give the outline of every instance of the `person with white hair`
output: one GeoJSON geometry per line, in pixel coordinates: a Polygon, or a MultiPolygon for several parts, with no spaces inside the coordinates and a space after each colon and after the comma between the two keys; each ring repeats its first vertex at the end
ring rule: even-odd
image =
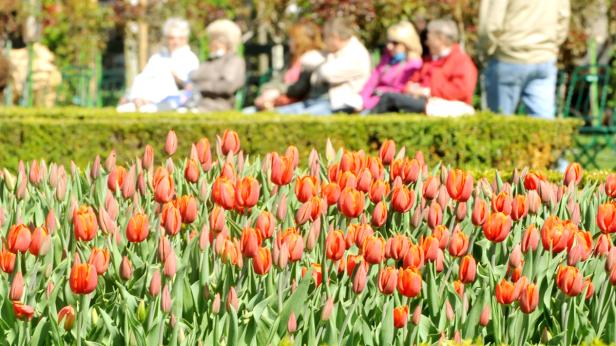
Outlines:
{"type": "Polygon", "coordinates": [[[162,50],[150,57],[142,72],[135,77],[129,92],[118,107],[118,111],[122,112],[139,111],[157,111],[156,104],[170,97],[179,97],[180,91],[186,87],[189,82],[189,73],[198,68],[199,60],[188,44],[188,40],[190,33],[189,25],[186,20],[179,18],[170,18],[164,23],[162,32],[165,39],[165,44],[162,50]]]}
{"type": "Polygon", "coordinates": [[[209,40],[209,56],[207,60],[199,65],[198,69],[189,74],[193,84],[192,86],[198,100],[196,110],[200,112],[209,112],[229,110],[234,108],[235,94],[245,83],[245,63],[243,58],[237,55],[237,49],[241,42],[241,29],[233,22],[226,19],[220,19],[211,23],[206,29],[209,40]]]}
{"type": "Polygon", "coordinates": [[[401,112],[420,113],[439,116],[452,115],[460,115],[475,112],[471,106],[478,75],[478,71],[472,60],[460,47],[457,43],[459,39],[457,25],[453,20],[445,19],[432,20],[428,25],[427,45],[431,55],[426,58],[420,70],[411,77],[405,88],[403,93],[385,93],[371,113],[401,112]]]}

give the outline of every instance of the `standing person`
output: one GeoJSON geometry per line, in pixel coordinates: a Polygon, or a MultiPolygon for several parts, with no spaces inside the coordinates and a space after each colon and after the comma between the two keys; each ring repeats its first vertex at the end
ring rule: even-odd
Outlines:
{"type": "Polygon", "coordinates": [[[159,52],[150,57],[142,72],[135,77],[127,97],[122,99],[117,109],[120,112],[147,111],[157,111],[156,104],[171,96],[176,96],[188,83],[189,73],[197,68],[199,64],[198,57],[191,51],[188,41],[190,31],[188,22],[180,18],[169,18],[163,26],[163,34],[165,38],[165,47],[159,52]]]}
{"type": "Polygon", "coordinates": [[[545,118],[554,118],[555,108],[555,92],[557,73],[556,63],[559,47],[567,37],[570,13],[569,0],[481,0],[479,35],[481,49],[489,59],[485,75],[488,107],[493,111],[505,114],[514,114],[520,98],[530,116],[545,118]]]}
{"type": "Polygon", "coordinates": [[[388,40],[385,53],[360,93],[362,97],[364,113],[368,112],[377,105],[382,95],[387,92],[402,92],[406,83],[414,73],[420,69],[422,65],[422,48],[419,37],[413,25],[410,22],[404,21],[390,27],[387,32],[387,38],[388,40]]]}
{"type": "Polygon", "coordinates": [[[235,93],[245,84],[245,62],[243,58],[237,55],[237,49],[241,42],[241,30],[235,23],[227,19],[220,19],[211,23],[206,29],[209,40],[209,58],[190,74],[190,78],[193,83],[192,87],[197,96],[197,111],[202,112],[209,112],[229,110],[234,109],[235,104],[235,93]]]}
{"type": "Polygon", "coordinates": [[[444,19],[432,20],[428,25],[427,44],[431,53],[419,71],[413,75],[407,84],[403,93],[385,93],[371,113],[401,112],[418,113],[426,113],[430,115],[460,115],[472,112],[471,106],[478,73],[473,61],[458,45],[458,30],[455,21],[444,19]],[[438,110],[428,111],[431,104],[438,105],[438,110]]]}
{"type": "Polygon", "coordinates": [[[323,28],[326,49],[329,53],[325,61],[311,76],[311,95],[307,100],[280,107],[275,110],[282,114],[296,114],[329,115],[336,112],[347,112],[362,109],[362,100],[359,93],[369,77],[371,65],[370,56],[366,48],[354,35],[351,25],[347,20],[340,18],[334,18],[326,23],[323,28]],[[324,96],[314,97],[321,86],[325,87],[327,92],[324,96]]]}

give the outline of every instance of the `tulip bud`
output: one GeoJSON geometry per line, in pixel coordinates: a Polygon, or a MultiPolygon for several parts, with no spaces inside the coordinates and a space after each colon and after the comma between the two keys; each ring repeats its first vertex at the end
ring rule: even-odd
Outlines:
{"type": "Polygon", "coordinates": [[[166,277],[171,278],[175,275],[176,271],[176,258],[175,254],[172,250],[171,252],[166,258],[164,262],[164,267],[163,272],[166,277]]]}
{"type": "Polygon", "coordinates": [[[221,301],[220,294],[218,293],[215,294],[214,299],[212,305],[212,311],[214,314],[218,314],[220,310],[221,301]]]}
{"type": "Polygon", "coordinates": [[[326,302],[323,309],[321,316],[321,320],[324,321],[328,321],[334,306],[334,302],[332,297],[329,297],[326,302]]]}
{"type": "Polygon", "coordinates": [[[466,217],[467,215],[467,202],[460,202],[457,204],[456,211],[456,220],[459,222],[463,221],[466,217]]]}
{"type": "Polygon", "coordinates": [[[238,311],[239,307],[239,302],[237,294],[234,288],[235,287],[230,287],[227,297],[227,309],[231,309],[232,308],[236,311],[238,311]]]}
{"type": "Polygon", "coordinates": [[[137,316],[139,321],[143,323],[146,319],[147,316],[146,313],[145,303],[143,299],[142,299],[139,304],[137,310],[137,316]]]}
{"type": "Polygon", "coordinates": [[[353,290],[356,294],[360,294],[362,292],[366,285],[367,279],[367,266],[363,265],[358,265],[357,268],[355,275],[353,279],[353,290]]]}
{"type": "Polygon", "coordinates": [[[24,286],[24,280],[21,272],[19,270],[16,275],[15,275],[11,284],[10,292],[9,296],[11,300],[16,301],[17,301],[21,300],[22,294],[23,296],[24,286]]]}
{"type": "Polygon", "coordinates": [[[161,271],[157,270],[153,273],[150,283],[149,287],[149,291],[150,295],[154,297],[158,295],[160,293],[161,285],[161,279],[160,272],[161,271]]]}
{"type": "Polygon", "coordinates": [[[165,146],[165,152],[170,156],[171,156],[176,152],[177,148],[177,137],[174,131],[170,130],[167,135],[165,146]]]}
{"type": "Polygon", "coordinates": [[[172,305],[172,301],[169,290],[168,284],[166,284],[163,289],[161,301],[161,307],[164,313],[169,313],[171,310],[172,305]]]}
{"type": "Polygon", "coordinates": [[[455,316],[454,315],[453,309],[448,299],[447,299],[445,304],[446,310],[446,318],[450,321],[452,321],[453,320],[455,316]]]}
{"type": "Polygon", "coordinates": [[[96,155],[96,157],[90,169],[90,175],[91,179],[95,180],[96,179],[100,176],[100,170],[101,166],[100,161],[100,156],[98,155],[96,155]]]}
{"type": "Polygon", "coordinates": [[[133,271],[131,262],[130,261],[127,256],[124,256],[121,263],[120,268],[120,274],[121,278],[125,280],[129,280],[132,276],[132,271],[133,271]]]}
{"type": "Polygon", "coordinates": [[[509,264],[513,267],[519,267],[522,265],[523,261],[523,257],[520,245],[521,244],[517,244],[513,249],[509,257],[509,264]]]}
{"type": "Polygon", "coordinates": [[[280,198],[277,206],[277,210],[276,214],[278,219],[282,221],[285,220],[287,212],[286,194],[282,194],[280,198]]]}
{"type": "Polygon", "coordinates": [[[291,312],[289,316],[287,327],[289,333],[291,333],[291,334],[295,332],[297,328],[297,324],[296,319],[294,312],[291,312]]]}
{"type": "Polygon", "coordinates": [[[490,306],[489,304],[485,304],[483,308],[480,317],[480,325],[483,325],[481,326],[486,327],[488,324],[491,318],[491,313],[490,306]]]}
{"type": "Polygon", "coordinates": [[[412,321],[417,327],[419,324],[421,319],[422,313],[422,309],[421,305],[418,305],[414,310],[412,317],[412,321]]]}
{"type": "Polygon", "coordinates": [[[76,315],[75,311],[73,307],[69,305],[62,308],[58,313],[58,324],[62,326],[66,331],[72,329],[76,316],[76,315]]]}

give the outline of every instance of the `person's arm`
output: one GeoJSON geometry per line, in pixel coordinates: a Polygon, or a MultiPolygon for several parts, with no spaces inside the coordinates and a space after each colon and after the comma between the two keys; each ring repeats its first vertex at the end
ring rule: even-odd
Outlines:
{"type": "Polygon", "coordinates": [[[490,56],[496,48],[499,36],[501,35],[503,28],[509,0],[482,0],[480,8],[479,35],[479,44],[480,50],[490,56]]]}
{"type": "Polygon", "coordinates": [[[245,77],[245,64],[244,60],[238,57],[233,57],[228,63],[224,65],[220,73],[216,73],[220,78],[215,80],[209,79],[209,78],[196,83],[199,91],[211,94],[228,96],[233,94],[244,85],[245,77]]]}
{"type": "Polygon", "coordinates": [[[374,93],[378,84],[380,73],[381,75],[382,71],[386,58],[384,57],[377,66],[372,72],[369,79],[364,85],[360,93],[360,95],[364,101],[372,96],[374,93]]]}
{"type": "Polygon", "coordinates": [[[557,42],[560,46],[566,39],[568,35],[570,18],[571,13],[570,12],[570,4],[569,0],[562,0],[561,3],[562,7],[558,9],[559,13],[558,14],[558,27],[556,32],[557,34],[557,42]]]}
{"type": "Polygon", "coordinates": [[[335,57],[322,64],[316,72],[318,81],[324,81],[330,84],[336,85],[337,84],[343,83],[355,78],[362,77],[367,70],[369,70],[370,60],[369,56],[361,53],[357,55],[353,53],[335,57]]]}

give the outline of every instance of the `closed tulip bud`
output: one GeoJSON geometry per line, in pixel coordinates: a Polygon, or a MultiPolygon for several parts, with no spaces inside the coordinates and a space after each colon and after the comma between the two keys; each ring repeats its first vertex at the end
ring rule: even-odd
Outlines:
{"type": "Polygon", "coordinates": [[[204,224],[199,235],[199,247],[201,251],[205,251],[210,242],[209,239],[209,232],[208,228],[206,224],[204,224]]]}
{"type": "Polygon", "coordinates": [[[195,160],[191,159],[187,159],[184,172],[184,176],[187,181],[191,183],[195,183],[198,181],[200,174],[199,166],[195,160]]]}
{"type": "Polygon", "coordinates": [[[446,209],[450,199],[450,197],[447,191],[447,189],[445,185],[441,185],[436,201],[442,207],[440,208],[444,210],[446,209]]]}
{"type": "Polygon", "coordinates": [[[286,268],[289,258],[289,251],[287,243],[283,243],[279,248],[279,253],[278,258],[279,256],[277,263],[278,267],[282,268],[286,268]]]}
{"type": "Polygon", "coordinates": [[[419,305],[414,309],[412,317],[412,321],[414,325],[418,326],[421,320],[422,314],[422,309],[421,305],[419,305]]]}
{"type": "Polygon", "coordinates": [[[481,326],[486,327],[488,324],[491,318],[491,311],[490,306],[489,304],[485,304],[483,308],[481,313],[479,322],[481,326]]]}
{"type": "Polygon", "coordinates": [[[476,199],[474,203],[474,205],[472,215],[472,221],[475,226],[482,226],[485,222],[486,221],[489,214],[489,212],[487,204],[484,199],[476,199]]]}
{"type": "Polygon", "coordinates": [[[170,130],[167,135],[165,146],[165,152],[170,156],[171,156],[176,152],[177,148],[177,137],[174,131],[170,130]]]}
{"type": "Polygon", "coordinates": [[[556,194],[555,194],[553,189],[551,183],[542,180],[540,183],[539,188],[540,195],[542,202],[546,204],[547,205],[553,206],[556,202],[556,194]]]}
{"type": "Polygon", "coordinates": [[[376,227],[380,227],[384,225],[387,220],[388,213],[387,208],[387,204],[383,201],[379,201],[375,206],[373,210],[371,221],[372,225],[376,227]]]}
{"type": "Polygon", "coordinates": [[[324,321],[328,321],[334,306],[334,302],[332,297],[329,297],[326,301],[321,314],[321,320],[324,321]]]}
{"type": "Polygon", "coordinates": [[[109,250],[105,249],[100,249],[96,247],[92,249],[88,262],[88,263],[94,266],[98,275],[103,275],[107,270],[109,265],[110,259],[110,255],[109,250]]]}
{"type": "Polygon", "coordinates": [[[611,198],[616,198],[616,174],[612,173],[614,174],[609,174],[606,178],[604,188],[604,190],[607,196],[611,198]]]}
{"type": "Polygon", "coordinates": [[[170,174],[168,169],[160,167],[156,170],[153,181],[154,193],[154,197],[157,202],[162,204],[171,201],[175,194],[175,190],[173,178],[170,174]]]}
{"type": "Polygon", "coordinates": [[[235,154],[239,152],[240,148],[240,140],[238,135],[236,131],[226,129],[224,132],[222,137],[221,148],[223,154],[226,155],[229,153],[235,154]]]}
{"type": "Polygon", "coordinates": [[[461,222],[466,218],[467,214],[467,202],[461,202],[457,204],[456,211],[456,220],[459,222],[461,222]]]}
{"type": "Polygon", "coordinates": [[[533,214],[537,214],[537,213],[541,207],[541,198],[537,192],[538,191],[532,190],[528,192],[527,197],[528,211],[533,214]]]}
{"type": "Polygon", "coordinates": [[[171,311],[172,303],[172,299],[169,290],[168,284],[166,284],[163,289],[162,293],[161,302],[161,308],[163,312],[167,314],[171,311]]]}
{"type": "Polygon", "coordinates": [[[396,145],[394,141],[392,140],[385,140],[382,144],[379,152],[379,156],[383,164],[386,165],[390,164],[394,158],[396,151],[396,145]]]}
{"type": "Polygon", "coordinates": [[[447,320],[451,321],[453,320],[455,316],[454,315],[453,309],[448,299],[445,302],[446,312],[446,316],[447,320]]]}
{"type": "Polygon", "coordinates": [[[469,240],[467,235],[461,231],[455,231],[452,236],[449,242],[449,253],[453,256],[460,257],[465,255],[469,245],[469,240]]]}
{"type": "Polygon", "coordinates": [[[610,203],[606,203],[599,205],[596,218],[597,225],[602,232],[606,234],[612,233],[616,233],[616,202],[612,202],[610,203]]]}
{"type": "Polygon", "coordinates": [[[22,224],[12,225],[6,239],[9,252],[16,253],[20,252],[24,253],[29,250],[30,245],[32,236],[30,230],[26,225],[22,224]]]}
{"type": "Polygon", "coordinates": [[[407,297],[411,298],[416,297],[420,293],[422,285],[422,280],[420,272],[415,268],[406,268],[404,269],[400,269],[398,273],[398,289],[399,293],[407,297]]]}
{"type": "Polygon", "coordinates": [[[198,159],[201,164],[204,171],[209,171],[211,167],[212,163],[211,152],[211,148],[209,140],[206,138],[202,138],[195,144],[198,159]]]}
{"type": "Polygon", "coordinates": [[[152,297],[156,297],[160,293],[161,285],[161,279],[160,272],[157,268],[153,273],[149,286],[149,293],[152,297]]]}
{"type": "Polygon", "coordinates": [[[401,306],[394,308],[393,312],[394,316],[394,327],[398,329],[407,327],[406,326],[408,321],[408,305],[403,305],[405,306],[401,306]]]}
{"type": "Polygon", "coordinates": [[[539,240],[539,233],[534,225],[535,224],[531,224],[524,233],[522,239],[521,246],[521,250],[525,253],[529,251],[533,251],[537,248],[539,240]]]}
{"type": "Polygon", "coordinates": [[[438,248],[437,251],[437,253],[435,261],[435,268],[437,273],[441,273],[444,269],[444,254],[442,249],[438,248]]]}
{"type": "Polygon", "coordinates": [[[197,212],[198,207],[196,198],[190,195],[186,195],[176,199],[176,208],[178,208],[180,212],[181,218],[181,222],[185,224],[192,224],[196,220],[198,211],[197,212]]]}
{"type": "Polygon", "coordinates": [[[584,287],[583,291],[585,291],[586,292],[585,297],[586,300],[589,300],[592,296],[594,293],[594,286],[590,278],[586,278],[584,281],[584,287]]]}
{"type": "Polygon", "coordinates": [[[44,225],[41,227],[37,227],[32,233],[31,240],[29,248],[30,253],[35,256],[41,256],[45,255],[48,251],[51,243],[51,239],[44,225]]]}
{"type": "Polygon", "coordinates": [[[268,273],[271,267],[272,259],[271,254],[269,248],[259,248],[259,249],[253,258],[253,268],[256,274],[260,275],[264,275],[268,273]]]}
{"type": "Polygon", "coordinates": [[[239,302],[238,297],[236,291],[234,287],[230,287],[227,297],[227,301],[226,303],[227,309],[231,309],[232,308],[236,311],[238,311],[239,307],[239,302]]]}
{"type": "Polygon", "coordinates": [[[218,293],[216,293],[213,300],[212,305],[212,311],[214,314],[218,314],[220,310],[221,302],[220,294],[218,293]]]}
{"type": "Polygon", "coordinates": [[[73,212],[73,219],[74,233],[77,240],[86,241],[92,240],[95,236],[97,232],[98,228],[98,224],[96,219],[96,215],[91,207],[83,205],[77,209],[73,212]]]}
{"type": "Polygon", "coordinates": [[[458,276],[459,280],[463,283],[471,283],[475,280],[476,272],[476,262],[474,258],[470,255],[465,255],[462,259],[460,263],[458,276]]]}
{"type": "Polygon", "coordinates": [[[357,294],[361,293],[364,289],[366,285],[367,279],[367,266],[361,265],[360,264],[355,272],[355,274],[353,278],[353,291],[357,294]]]}
{"type": "Polygon", "coordinates": [[[416,228],[421,224],[422,218],[422,210],[421,206],[418,206],[413,213],[412,217],[411,218],[411,224],[412,224],[414,228],[416,228]]]}
{"type": "Polygon", "coordinates": [[[58,313],[58,325],[60,325],[67,331],[71,330],[74,324],[76,316],[76,313],[73,307],[69,305],[62,308],[58,313]]]}
{"type": "Polygon", "coordinates": [[[464,296],[464,282],[463,284],[460,280],[456,280],[453,282],[453,286],[454,290],[458,295],[462,300],[464,296]]]}
{"type": "Polygon", "coordinates": [[[21,300],[22,294],[23,296],[24,286],[24,280],[21,272],[19,271],[13,278],[11,285],[9,296],[10,300],[17,301],[21,300]]]}
{"type": "Polygon", "coordinates": [[[501,304],[506,305],[510,304],[517,299],[519,294],[519,290],[516,290],[516,285],[503,279],[496,285],[495,293],[497,301],[501,304]]]}
{"type": "Polygon", "coordinates": [[[393,293],[396,289],[398,278],[398,271],[393,267],[385,267],[379,272],[378,281],[378,287],[381,293],[388,295],[393,293]]]}
{"type": "Polygon", "coordinates": [[[294,312],[291,312],[288,319],[287,328],[288,332],[292,334],[295,333],[295,332],[297,328],[297,324],[295,314],[294,312]]]}
{"type": "Polygon", "coordinates": [[[372,182],[373,180],[372,174],[370,172],[367,168],[363,168],[359,173],[357,181],[357,189],[362,192],[367,193],[370,191],[372,182]]]}
{"type": "Polygon", "coordinates": [[[435,198],[440,188],[440,182],[437,177],[432,176],[428,176],[426,180],[424,181],[423,186],[423,197],[428,200],[431,200],[435,198]]]}
{"type": "Polygon", "coordinates": [[[271,158],[271,171],[270,178],[273,183],[279,186],[286,185],[290,183],[293,177],[294,167],[292,162],[289,158],[285,156],[281,156],[276,153],[272,153],[271,158]]]}
{"type": "Polygon", "coordinates": [[[121,278],[125,280],[129,280],[132,276],[133,268],[132,270],[132,265],[130,261],[127,256],[124,256],[121,262],[120,269],[120,274],[121,278]]]}
{"type": "Polygon", "coordinates": [[[133,165],[129,170],[129,171],[123,181],[121,186],[120,186],[122,190],[122,196],[126,199],[127,199],[133,196],[135,192],[136,184],[136,177],[135,166],[133,165]]]}
{"type": "Polygon", "coordinates": [[[522,265],[523,261],[523,257],[520,244],[519,244],[515,246],[514,247],[509,257],[509,264],[514,267],[519,267],[522,265]]]}
{"type": "Polygon", "coordinates": [[[519,298],[520,308],[524,313],[529,314],[535,310],[538,304],[539,298],[539,289],[534,283],[530,283],[523,287],[520,293],[519,298]]]}
{"type": "Polygon", "coordinates": [[[54,209],[49,209],[49,210],[46,217],[45,226],[49,233],[49,234],[53,234],[55,231],[57,227],[57,220],[55,214],[54,209]]]}
{"type": "Polygon", "coordinates": [[[600,234],[598,238],[597,239],[594,251],[595,255],[599,256],[603,256],[607,255],[611,248],[612,247],[610,237],[606,234],[600,234]]]}
{"type": "Polygon", "coordinates": [[[583,174],[583,170],[580,164],[576,162],[571,162],[567,167],[564,174],[563,181],[563,185],[567,186],[571,183],[575,184],[573,185],[578,185],[581,181],[583,174]]]}
{"type": "Polygon", "coordinates": [[[96,155],[95,159],[90,169],[90,176],[92,180],[93,180],[97,179],[100,175],[101,164],[100,161],[100,156],[98,155],[96,155]]]}
{"type": "Polygon", "coordinates": [[[161,215],[161,223],[165,230],[167,234],[171,236],[176,235],[180,231],[182,223],[181,214],[180,210],[171,203],[166,203],[163,207],[161,215]]]}
{"type": "Polygon", "coordinates": [[[175,274],[177,269],[176,258],[175,254],[172,250],[171,252],[166,258],[164,262],[163,274],[167,277],[169,278],[173,278],[175,274]]]}
{"type": "Polygon", "coordinates": [[[427,216],[427,220],[428,226],[433,230],[436,226],[441,225],[443,217],[443,213],[441,208],[439,204],[434,202],[432,202],[428,210],[427,216]]]}

